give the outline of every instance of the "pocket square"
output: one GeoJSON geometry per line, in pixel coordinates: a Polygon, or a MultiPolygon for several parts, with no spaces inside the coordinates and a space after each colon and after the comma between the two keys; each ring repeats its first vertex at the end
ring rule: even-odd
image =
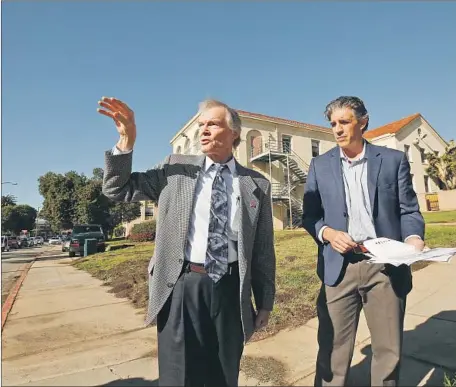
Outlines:
{"type": "Polygon", "coordinates": [[[257,206],[257,202],[255,200],[251,200],[250,203],[250,207],[252,208],[256,208],[257,206]]]}

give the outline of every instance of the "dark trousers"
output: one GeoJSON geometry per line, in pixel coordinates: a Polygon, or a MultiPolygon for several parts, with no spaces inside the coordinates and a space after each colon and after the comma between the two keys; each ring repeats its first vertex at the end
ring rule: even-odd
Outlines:
{"type": "Polygon", "coordinates": [[[157,317],[159,376],[159,386],[237,386],[239,373],[240,361],[243,350],[244,340],[240,312],[239,296],[240,292],[238,267],[234,265],[231,274],[225,275],[219,282],[214,283],[208,275],[190,271],[186,267],[176,283],[172,293],[157,317]]]}

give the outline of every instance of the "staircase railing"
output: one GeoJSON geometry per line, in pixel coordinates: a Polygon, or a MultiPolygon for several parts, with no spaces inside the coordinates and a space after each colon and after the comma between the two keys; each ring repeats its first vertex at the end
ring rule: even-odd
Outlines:
{"type": "Polygon", "coordinates": [[[289,193],[288,188],[288,184],[276,183],[271,183],[271,194],[273,198],[279,198],[288,197],[289,193]]]}

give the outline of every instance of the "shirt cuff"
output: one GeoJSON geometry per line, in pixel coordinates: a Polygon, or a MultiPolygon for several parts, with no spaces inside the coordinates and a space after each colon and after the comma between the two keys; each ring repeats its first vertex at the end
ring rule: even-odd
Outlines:
{"type": "Polygon", "coordinates": [[[326,226],[322,226],[318,234],[318,239],[322,242],[320,243],[325,243],[324,239],[323,238],[323,233],[326,228],[328,228],[328,226],[324,225],[326,226]]]}
{"type": "Polygon", "coordinates": [[[116,147],[118,146],[114,146],[112,149],[112,153],[113,155],[117,155],[128,154],[132,152],[132,149],[125,151],[121,151],[121,150],[116,147]]]}
{"type": "Polygon", "coordinates": [[[418,235],[411,235],[407,236],[404,240],[404,244],[409,238],[416,237],[420,239],[423,239],[418,235]]]}

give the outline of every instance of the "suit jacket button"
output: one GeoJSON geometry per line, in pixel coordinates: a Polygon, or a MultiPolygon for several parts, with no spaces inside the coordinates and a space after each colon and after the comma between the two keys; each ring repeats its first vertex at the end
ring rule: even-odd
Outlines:
{"type": "Polygon", "coordinates": [[[167,286],[170,288],[171,288],[175,285],[174,284],[169,282],[168,284],[167,282],[167,286]]]}

